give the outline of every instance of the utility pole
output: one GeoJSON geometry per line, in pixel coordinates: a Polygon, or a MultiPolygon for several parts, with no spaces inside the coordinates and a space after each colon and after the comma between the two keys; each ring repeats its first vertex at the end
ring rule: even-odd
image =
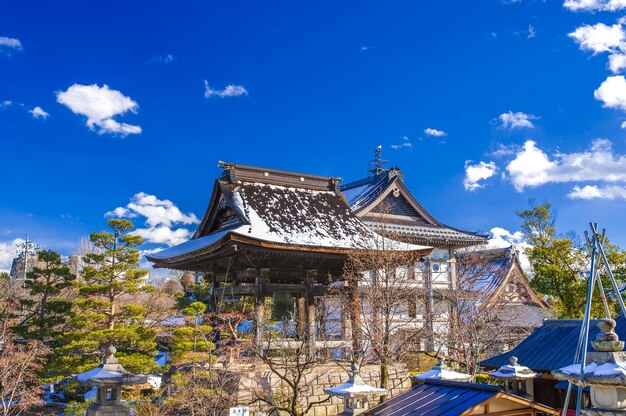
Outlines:
{"type": "Polygon", "coordinates": [[[23,243],[19,243],[16,245],[18,256],[18,262],[21,262],[23,265],[20,277],[20,271],[18,270],[15,276],[16,279],[21,279],[24,283],[26,278],[27,273],[31,270],[34,265],[34,261],[29,262],[29,258],[32,259],[36,256],[36,254],[41,248],[30,239],[28,233],[23,243]]]}

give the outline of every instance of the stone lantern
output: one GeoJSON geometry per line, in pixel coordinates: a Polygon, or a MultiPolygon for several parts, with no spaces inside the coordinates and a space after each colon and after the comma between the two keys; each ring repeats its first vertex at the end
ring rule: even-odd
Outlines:
{"type": "Polygon", "coordinates": [[[469,381],[472,379],[472,375],[456,372],[451,370],[446,366],[444,357],[439,357],[439,363],[430,370],[422,374],[414,375],[414,379],[418,381],[422,381],[428,379],[433,379],[455,381],[469,381]]]}
{"type": "Polygon", "coordinates": [[[505,391],[514,394],[521,396],[529,396],[530,400],[534,399],[533,383],[533,379],[541,376],[541,374],[536,373],[529,368],[518,364],[518,358],[513,356],[509,360],[509,364],[503,366],[492,372],[488,373],[489,376],[495,378],[505,380],[505,391]]]}
{"type": "Polygon", "coordinates": [[[115,357],[116,349],[112,346],[107,349],[107,355],[104,360],[104,363],[89,371],[77,375],[76,378],[78,382],[97,387],[97,394],[95,402],[90,405],[86,412],[86,416],[126,416],[130,415],[130,410],[121,403],[121,389],[123,385],[127,385],[142,384],[147,382],[147,378],[142,375],[134,375],[126,371],[119,363],[115,357]]]}
{"type": "Polygon", "coordinates": [[[579,391],[586,386],[590,386],[590,392],[592,408],[581,409],[580,414],[585,415],[603,416],[626,415],[626,353],[623,349],[625,341],[620,341],[614,330],[616,323],[613,319],[603,319],[597,324],[601,332],[597,335],[596,340],[591,342],[594,352],[588,352],[586,361],[582,386],[579,380],[581,364],[573,364],[559,369],[552,372],[557,379],[569,381],[579,386],[579,391]]]}
{"type": "Polygon", "coordinates": [[[347,382],[338,386],[323,390],[328,394],[334,396],[339,396],[343,398],[344,406],[344,411],[338,414],[338,416],[357,415],[362,413],[369,409],[369,399],[387,394],[386,389],[376,387],[365,384],[359,373],[359,366],[353,362],[350,376],[347,382]]]}

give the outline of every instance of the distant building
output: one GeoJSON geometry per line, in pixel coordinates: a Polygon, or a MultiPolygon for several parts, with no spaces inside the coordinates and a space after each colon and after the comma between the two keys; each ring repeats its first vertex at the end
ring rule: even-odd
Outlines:
{"type": "Polygon", "coordinates": [[[496,308],[499,316],[498,333],[500,340],[499,352],[507,351],[516,345],[532,331],[542,326],[548,312],[548,305],[532,288],[528,277],[522,269],[517,252],[513,247],[462,252],[457,255],[458,280],[470,299],[474,300],[476,308],[492,306],[496,308]]]}
{"type": "Polygon", "coordinates": [[[424,208],[408,189],[404,182],[404,177],[399,167],[388,169],[384,168],[384,162],[380,158],[380,149],[377,149],[375,161],[368,177],[341,186],[342,192],[353,211],[371,229],[395,239],[415,244],[421,244],[434,247],[429,256],[425,256],[422,261],[414,265],[416,279],[420,280],[427,293],[427,302],[422,308],[418,307],[416,314],[423,316],[425,326],[431,335],[422,349],[433,351],[438,348],[435,334],[444,334],[449,332],[453,313],[453,306],[445,296],[445,290],[454,289],[457,279],[455,255],[458,249],[487,244],[487,236],[472,232],[465,231],[443,224],[424,208]]]}

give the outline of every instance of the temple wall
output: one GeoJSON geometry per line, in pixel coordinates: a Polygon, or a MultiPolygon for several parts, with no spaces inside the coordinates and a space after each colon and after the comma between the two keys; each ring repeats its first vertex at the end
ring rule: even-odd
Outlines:
{"type": "MultiPolygon", "coordinates": [[[[262,403],[252,403],[256,397],[255,391],[271,392],[279,396],[283,390],[280,379],[265,366],[260,363],[252,367],[244,370],[242,377],[239,383],[238,398],[239,405],[249,406],[251,416],[256,416],[263,412],[268,415],[269,406],[262,403]]],[[[329,396],[324,393],[324,389],[340,385],[348,380],[346,369],[337,364],[323,364],[315,367],[313,371],[306,376],[304,383],[302,407],[306,407],[309,403],[324,400],[329,396]]],[[[389,370],[389,383],[390,397],[401,393],[411,388],[411,383],[406,366],[402,364],[393,364],[389,370]]],[[[333,416],[344,410],[341,397],[331,397],[331,399],[312,408],[308,414],[312,416],[333,416]]],[[[376,386],[380,386],[380,367],[376,365],[367,365],[362,367],[360,373],[365,383],[376,386]]],[[[346,364],[346,368],[350,365],[346,364]]]]}

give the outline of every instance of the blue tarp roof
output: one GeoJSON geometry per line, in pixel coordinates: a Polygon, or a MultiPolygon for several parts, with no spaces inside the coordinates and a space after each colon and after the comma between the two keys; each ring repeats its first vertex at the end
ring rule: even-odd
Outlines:
{"type": "MultiPolygon", "coordinates": [[[[481,365],[490,368],[497,368],[508,363],[511,356],[517,357],[520,364],[528,367],[535,371],[548,372],[572,364],[574,360],[582,320],[564,320],[556,319],[544,321],[544,325],[539,328],[531,334],[514,349],[506,353],[492,357],[481,362],[481,365]]],[[[621,339],[626,339],[626,320],[621,316],[616,319],[617,323],[616,332],[621,339]]],[[[597,326],[597,320],[593,320],[590,325],[589,340],[594,340],[599,330],[597,326]]],[[[587,351],[593,351],[590,342],[587,346],[587,351]]]]}
{"type": "Polygon", "coordinates": [[[493,397],[501,391],[499,387],[491,385],[433,380],[426,380],[424,383],[377,406],[367,411],[365,415],[388,416],[415,415],[436,416],[456,416],[493,397]]]}

